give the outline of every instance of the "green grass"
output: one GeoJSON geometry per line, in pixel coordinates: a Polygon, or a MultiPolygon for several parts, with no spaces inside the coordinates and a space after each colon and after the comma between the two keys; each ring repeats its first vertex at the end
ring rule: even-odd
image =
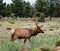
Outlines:
{"type": "Polygon", "coordinates": [[[25,45],[23,42],[23,40],[18,41],[20,40],[15,40],[15,42],[12,42],[6,39],[4,39],[1,41],[0,42],[0,50],[3,51],[20,51],[18,50],[22,47],[26,47],[24,48],[28,49],[26,48],[30,46],[32,49],[32,51],[37,51],[41,48],[47,48],[51,50],[55,47],[52,46],[54,46],[58,39],[60,39],[60,37],[58,36],[53,36],[55,37],[51,36],[53,37],[49,37],[47,34],[46,37],[43,38],[38,36],[34,37],[33,36],[30,40],[32,41],[29,42],[28,40],[25,45]]]}
{"type": "Polygon", "coordinates": [[[58,39],[56,43],[56,46],[60,46],[60,39],[58,39]]]}
{"type": "Polygon", "coordinates": [[[15,22],[11,20],[7,21],[12,24],[15,24],[15,22]]]}
{"type": "Polygon", "coordinates": [[[15,43],[11,42],[4,42],[2,45],[0,44],[1,45],[0,48],[1,51],[18,51],[19,46],[15,43]],[[15,46],[15,44],[16,44],[16,45],[15,46]]]}
{"type": "Polygon", "coordinates": [[[33,48],[38,47],[53,47],[53,46],[56,42],[58,38],[59,40],[59,37],[48,37],[42,38],[40,37],[36,38],[34,37],[31,41],[32,46],[33,48]]]}

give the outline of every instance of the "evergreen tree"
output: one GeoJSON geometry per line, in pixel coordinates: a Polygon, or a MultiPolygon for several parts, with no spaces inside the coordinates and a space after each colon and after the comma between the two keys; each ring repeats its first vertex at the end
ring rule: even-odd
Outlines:
{"type": "Polygon", "coordinates": [[[23,13],[24,17],[30,17],[32,13],[32,8],[29,2],[25,2],[24,0],[23,5],[23,13]]]}
{"type": "Polygon", "coordinates": [[[12,0],[13,4],[13,9],[12,7],[13,11],[12,11],[15,15],[16,16],[20,16],[21,17],[23,13],[22,1],[24,0],[12,0]]]}

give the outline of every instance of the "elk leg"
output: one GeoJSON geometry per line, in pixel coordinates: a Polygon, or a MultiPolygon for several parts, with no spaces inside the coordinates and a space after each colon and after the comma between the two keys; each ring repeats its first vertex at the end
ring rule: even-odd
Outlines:
{"type": "Polygon", "coordinates": [[[11,41],[14,41],[17,37],[13,34],[11,36],[11,41]]]}
{"type": "Polygon", "coordinates": [[[12,34],[11,37],[10,41],[14,41],[14,34],[12,34]]]}
{"type": "Polygon", "coordinates": [[[26,43],[26,39],[24,39],[24,43],[26,43]]]}
{"type": "Polygon", "coordinates": [[[28,39],[31,43],[30,38],[28,38],[28,39]]]}

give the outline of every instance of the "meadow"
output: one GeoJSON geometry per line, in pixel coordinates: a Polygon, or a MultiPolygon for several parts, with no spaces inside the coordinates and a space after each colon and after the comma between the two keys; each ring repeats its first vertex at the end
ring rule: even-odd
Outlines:
{"type": "Polygon", "coordinates": [[[33,29],[37,26],[35,26],[35,22],[32,20],[31,19],[29,20],[20,19],[16,20],[10,19],[4,20],[0,20],[0,51],[20,51],[21,48],[25,48],[27,50],[25,51],[29,51],[29,49],[32,51],[40,51],[40,48],[46,48],[50,50],[51,51],[52,51],[53,47],[54,48],[56,42],[58,42],[56,41],[60,39],[60,18],[56,19],[58,18],[54,19],[51,21],[47,20],[44,22],[39,22],[39,26],[43,25],[43,27],[41,28],[44,32],[44,35],[43,33],[39,33],[37,36],[31,37],[30,41],[31,39],[30,43],[27,39],[27,41],[24,45],[24,40],[22,39],[18,40],[20,39],[15,40],[14,42],[10,41],[10,34],[9,33],[10,29],[17,28],[29,28],[33,29]]]}

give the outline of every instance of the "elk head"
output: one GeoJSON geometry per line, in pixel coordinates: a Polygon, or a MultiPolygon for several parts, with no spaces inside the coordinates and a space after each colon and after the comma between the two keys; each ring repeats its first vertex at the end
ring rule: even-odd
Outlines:
{"type": "Polygon", "coordinates": [[[44,33],[44,31],[40,28],[42,27],[37,26],[36,30],[37,30],[38,33],[44,33]]]}

